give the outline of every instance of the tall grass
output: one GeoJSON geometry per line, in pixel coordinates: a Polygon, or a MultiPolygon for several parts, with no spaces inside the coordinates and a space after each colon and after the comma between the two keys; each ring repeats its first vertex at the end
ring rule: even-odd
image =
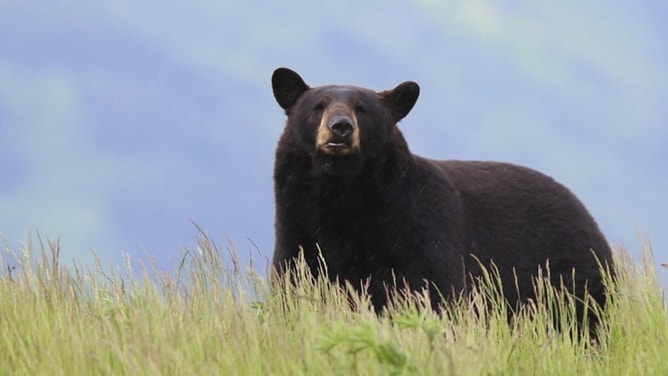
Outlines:
{"type": "Polygon", "coordinates": [[[635,262],[625,251],[619,251],[617,276],[596,342],[574,334],[568,315],[555,323],[552,306],[573,313],[575,304],[566,295],[543,285],[541,296],[554,304],[530,304],[509,323],[506,306],[501,303],[492,272],[472,294],[448,306],[444,314],[432,313],[428,296],[398,294],[387,313],[378,315],[369,308],[368,297],[355,295],[350,288],[334,286],[324,278],[312,278],[303,264],[284,289],[271,289],[265,278],[202,235],[197,248],[184,251],[181,262],[167,273],[149,265],[140,272],[130,270],[130,262],[118,269],[105,269],[101,265],[64,267],[59,262],[57,243],[30,245],[0,262],[0,375],[90,375],[94,374],[169,375],[213,374],[228,375],[368,375],[471,375],[490,374],[665,375],[668,371],[668,314],[648,244],[643,259],[635,262]]]}

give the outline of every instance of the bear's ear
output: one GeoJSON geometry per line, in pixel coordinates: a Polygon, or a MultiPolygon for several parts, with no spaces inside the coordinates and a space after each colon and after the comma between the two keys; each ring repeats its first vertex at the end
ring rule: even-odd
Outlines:
{"type": "Polygon", "coordinates": [[[272,79],[272,87],[274,96],[278,103],[284,110],[288,110],[309,87],[297,73],[287,68],[278,68],[273,72],[272,79]]]}
{"type": "Polygon", "coordinates": [[[415,104],[418,98],[420,90],[419,85],[412,81],[407,81],[402,83],[393,89],[379,93],[381,97],[390,110],[391,110],[394,121],[397,122],[404,118],[411,110],[415,104]]]}

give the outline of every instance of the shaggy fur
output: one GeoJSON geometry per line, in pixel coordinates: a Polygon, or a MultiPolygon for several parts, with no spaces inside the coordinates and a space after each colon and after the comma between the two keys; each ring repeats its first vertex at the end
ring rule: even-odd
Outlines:
{"type": "Polygon", "coordinates": [[[276,242],[273,264],[280,275],[303,248],[305,259],[314,274],[319,273],[318,254],[322,252],[331,280],[346,280],[361,289],[367,288],[375,308],[379,310],[387,304],[386,287],[396,284],[414,290],[429,287],[433,302],[459,296],[481,272],[480,264],[488,266],[493,262],[498,268],[503,283],[505,296],[512,306],[534,296],[532,281],[539,267],[549,266],[552,282],[558,286],[561,280],[581,297],[586,289],[600,305],[605,303],[605,294],[598,262],[612,264],[611,250],[595,222],[580,201],[566,188],[549,177],[530,169],[506,163],[432,160],[413,155],[396,125],[412,108],[419,94],[419,86],[413,82],[405,82],[393,90],[378,93],[367,89],[349,86],[308,87],[297,73],[281,67],[273,73],[272,81],[275,98],[288,116],[287,124],[278,144],[275,166],[276,242]],[[350,140],[359,137],[359,149],[353,148],[350,140]],[[349,134],[339,131],[342,125],[349,134]]]}

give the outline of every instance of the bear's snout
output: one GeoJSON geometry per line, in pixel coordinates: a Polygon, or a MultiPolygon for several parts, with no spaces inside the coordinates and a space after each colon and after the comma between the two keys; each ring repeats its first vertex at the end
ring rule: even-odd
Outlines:
{"type": "Polygon", "coordinates": [[[347,116],[334,116],[328,123],[328,127],[334,135],[341,137],[343,139],[347,138],[351,136],[353,132],[355,127],[351,118],[347,116]]]}
{"type": "Polygon", "coordinates": [[[351,112],[349,107],[341,104],[335,104],[327,109],[324,113],[317,131],[316,142],[316,148],[322,152],[332,156],[347,155],[359,150],[360,142],[359,129],[354,112],[351,112]]]}

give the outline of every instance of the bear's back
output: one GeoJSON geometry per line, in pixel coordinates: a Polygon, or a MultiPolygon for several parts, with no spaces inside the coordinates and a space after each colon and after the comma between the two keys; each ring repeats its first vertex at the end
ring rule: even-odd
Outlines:
{"type": "MultiPolygon", "coordinates": [[[[597,224],[577,197],[568,189],[550,177],[529,168],[501,162],[454,161],[431,161],[447,175],[459,194],[463,208],[466,233],[464,235],[466,252],[475,255],[476,260],[468,259],[467,270],[476,272],[478,260],[485,264],[493,262],[509,275],[503,277],[514,278],[510,273],[535,274],[537,265],[549,266],[551,270],[563,271],[566,276],[575,268],[582,279],[599,277],[598,263],[612,265],[611,250],[597,224]]],[[[555,275],[556,279],[564,275],[555,275]]]]}

